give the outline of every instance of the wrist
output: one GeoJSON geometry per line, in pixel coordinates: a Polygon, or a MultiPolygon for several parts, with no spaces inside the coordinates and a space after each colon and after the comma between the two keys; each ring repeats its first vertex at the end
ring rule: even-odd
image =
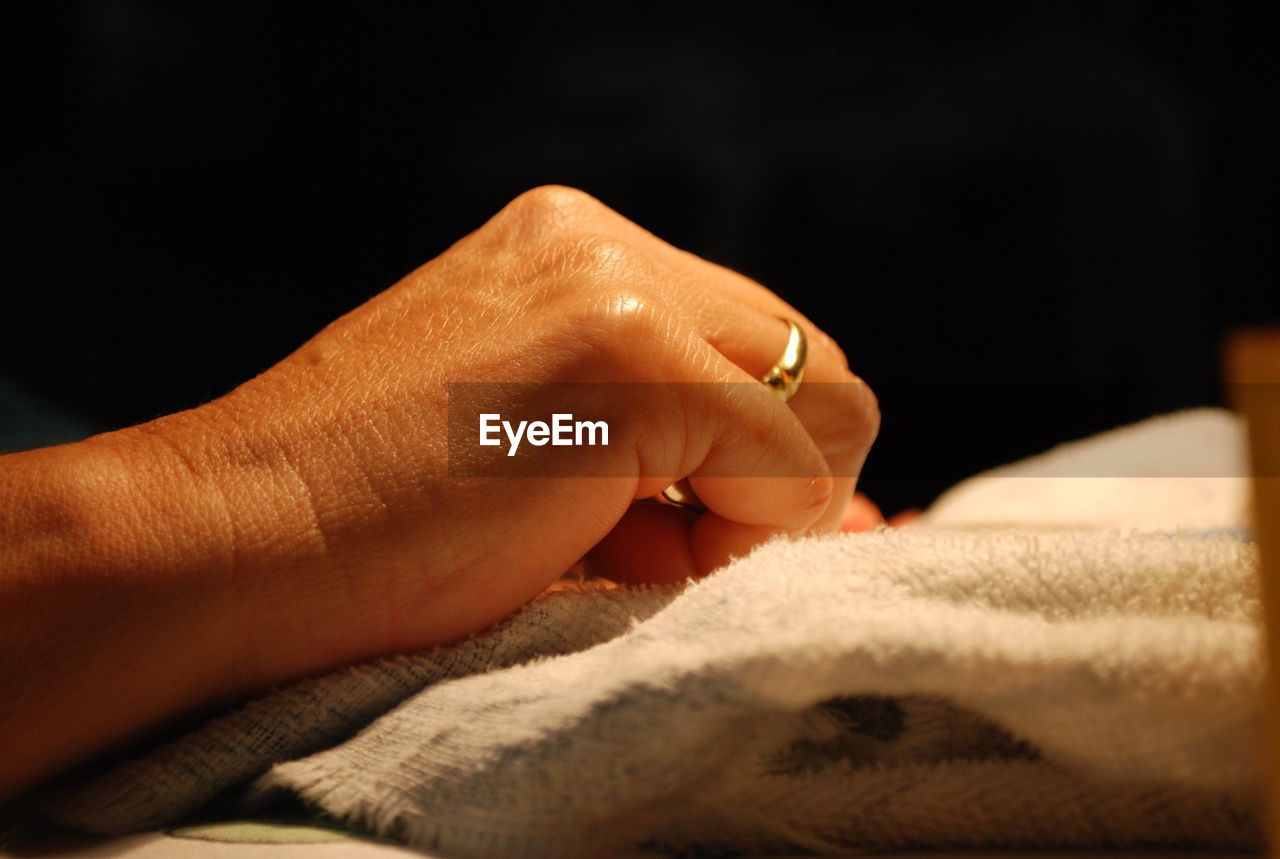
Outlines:
{"type": "Polygon", "coordinates": [[[255,420],[218,399],[199,408],[171,415],[97,439],[128,471],[137,474],[137,490],[155,517],[138,523],[139,529],[161,535],[173,546],[171,563],[175,569],[200,573],[217,592],[207,603],[218,614],[224,634],[236,636],[221,652],[235,661],[225,666],[222,680],[231,684],[237,693],[253,692],[296,676],[298,669],[286,664],[287,643],[315,635],[310,601],[331,566],[328,541],[317,525],[315,498],[285,432],[265,420],[255,420]]]}
{"type": "Polygon", "coordinates": [[[397,649],[394,618],[399,604],[389,577],[388,547],[413,523],[406,521],[397,479],[370,459],[392,464],[412,459],[367,447],[383,436],[375,432],[356,437],[344,430],[321,396],[280,396],[277,379],[262,377],[228,397],[124,431],[117,443],[127,450],[137,449],[146,462],[159,462],[182,488],[184,503],[167,510],[178,539],[191,541],[194,552],[217,569],[216,579],[234,602],[223,606],[239,629],[237,664],[241,686],[249,692],[397,649]],[[273,404],[288,401],[307,404],[286,412],[273,404]]]}

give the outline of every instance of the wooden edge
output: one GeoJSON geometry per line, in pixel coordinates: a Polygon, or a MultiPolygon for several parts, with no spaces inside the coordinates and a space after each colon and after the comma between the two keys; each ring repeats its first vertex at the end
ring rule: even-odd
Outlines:
{"type": "Polygon", "coordinates": [[[1248,425],[1254,529],[1259,552],[1269,668],[1266,682],[1268,747],[1267,784],[1269,797],[1267,803],[1272,856],[1280,856],[1280,329],[1240,331],[1229,340],[1225,356],[1227,382],[1233,406],[1242,413],[1248,425]]]}

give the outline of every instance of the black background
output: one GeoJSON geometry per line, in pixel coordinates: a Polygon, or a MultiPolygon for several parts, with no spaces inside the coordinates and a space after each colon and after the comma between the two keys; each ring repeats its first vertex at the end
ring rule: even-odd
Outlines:
{"type": "Polygon", "coordinates": [[[1265,118],[1274,108],[1270,31],[1226,3],[1177,10],[1162,4],[819,4],[568,7],[484,5],[465,13],[431,4],[197,4],[101,0],[60,6],[30,34],[36,46],[10,103],[10,139],[29,144],[10,166],[11,258],[31,261],[28,274],[11,267],[0,324],[0,369],[25,396],[69,415],[62,430],[26,428],[30,444],[55,440],[58,432],[114,428],[205,401],[268,367],[323,326],[471,231],[521,190],[551,181],[580,187],[669,241],[758,278],[830,331],[881,398],[885,422],[862,486],[889,511],[925,503],[948,483],[977,469],[1155,412],[1218,400],[1221,339],[1234,326],[1278,318],[1272,260],[1275,139],[1265,118]]]}

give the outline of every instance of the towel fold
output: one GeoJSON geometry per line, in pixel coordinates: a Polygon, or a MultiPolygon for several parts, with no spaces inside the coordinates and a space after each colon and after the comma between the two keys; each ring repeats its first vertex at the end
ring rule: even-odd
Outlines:
{"type": "MultiPolygon", "coordinates": [[[[64,824],[111,833],[173,821],[225,788],[257,776],[249,794],[259,803],[283,792],[356,827],[457,856],[586,856],[643,844],[740,850],[927,846],[1090,847],[1155,843],[1244,849],[1260,845],[1261,626],[1254,548],[1239,536],[1204,531],[1243,526],[1243,481],[1231,476],[1165,477],[1165,499],[1184,499],[1155,521],[1144,491],[1108,490],[1113,520],[1063,517],[1090,483],[1038,471],[1039,491],[1015,467],[958,488],[938,504],[925,528],[769,543],[706,579],[680,588],[563,592],[542,598],[500,628],[458,645],[357,667],[275,693],[60,797],[51,813],[64,824]],[[1097,527],[1134,520],[1163,533],[1097,527]],[[978,528],[1007,523],[1013,510],[1019,530],[978,528]]],[[[1127,430],[1148,447],[1212,436],[1211,455],[1238,455],[1239,426],[1224,412],[1196,412],[1127,430]]],[[[1082,467],[1116,438],[1082,442],[1055,455],[1082,467]]]]}

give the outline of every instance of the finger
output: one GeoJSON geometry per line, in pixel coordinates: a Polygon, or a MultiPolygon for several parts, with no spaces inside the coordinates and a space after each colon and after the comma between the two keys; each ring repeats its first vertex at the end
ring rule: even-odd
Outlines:
{"type": "MultiPolygon", "coordinates": [[[[846,455],[857,452],[856,461],[831,463],[836,474],[855,474],[879,427],[878,407],[874,395],[864,381],[849,370],[842,354],[829,338],[814,339],[818,332],[806,323],[797,320],[808,342],[808,357],[805,363],[804,382],[788,404],[797,414],[825,453],[846,455]]],[[[718,298],[715,309],[704,326],[707,341],[754,379],[761,379],[776,363],[783,353],[789,336],[789,325],[781,318],[768,315],[733,301],[718,298]]]]}
{"type": "MultiPolygon", "coordinates": [[[[834,507],[832,495],[839,488],[842,505],[852,491],[851,481],[833,481],[827,461],[795,414],[772,392],[704,342],[694,341],[688,367],[700,367],[707,382],[680,387],[681,399],[661,410],[673,424],[672,408],[682,410],[677,422],[687,427],[682,449],[673,458],[669,441],[661,444],[661,433],[641,437],[640,474],[635,497],[642,499],[657,494],[677,478],[687,476],[708,511],[702,515],[645,501],[636,502],[587,556],[593,574],[628,582],[669,582],[709,573],[776,535],[804,533],[834,507]],[[645,443],[653,443],[656,449],[644,449],[645,443]]],[[[822,527],[833,530],[837,518],[822,527]]]]}
{"type": "Polygon", "coordinates": [[[691,532],[699,517],[690,511],[645,500],[633,504],[614,527],[586,556],[585,563],[589,574],[628,584],[673,584],[698,575],[700,571],[694,560],[691,547],[691,532]]]}
{"type": "MultiPolygon", "coordinates": [[[[865,382],[850,371],[844,355],[834,341],[757,283],[664,245],[656,249],[670,267],[664,282],[682,287],[687,309],[703,339],[754,379],[761,379],[776,363],[786,347],[790,329],[787,320],[794,320],[805,334],[809,346],[803,383],[789,404],[827,461],[835,482],[830,505],[809,528],[814,534],[836,531],[879,427],[879,411],[875,396],[865,382]],[[707,288],[707,284],[720,284],[722,288],[707,288]]],[[[634,235],[628,235],[628,241],[638,241],[634,235]]]]}
{"type": "Polygon", "coordinates": [[[702,454],[696,466],[686,474],[691,485],[707,509],[734,523],[792,531],[807,529],[825,512],[834,491],[830,468],[822,452],[796,415],[771,391],[708,346],[707,362],[731,385],[693,385],[691,395],[703,401],[693,412],[710,416],[713,420],[700,428],[704,436],[694,442],[693,450],[702,454]]]}
{"type": "Polygon", "coordinates": [[[838,529],[843,532],[860,532],[872,530],[885,522],[880,509],[864,495],[858,493],[847,501],[838,529]]]}
{"type": "MultiPolygon", "coordinates": [[[[545,240],[594,235],[612,236],[633,246],[666,272],[658,278],[692,314],[704,339],[757,380],[780,356],[788,328],[775,317],[795,319],[806,332],[810,353],[804,385],[792,402],[802,425],[813,437],[836,477],[826,506],[810,524],[820,530],[834,529],[843,514],[843,507],[878,427],[878,410],[868,388],[848,371],[844,356],[831,339],[780,298],[748,278],[677,249],[587,195],[571,189],[550,187],[527,192],[498,216],[528,237],[545,240]],[[844,383],[818,396],[814,384],[829,381],[844,383]]],[[[776,522],[742,521],[752,515],[744,509],[763,500],[758,492],[719,491],[710,484],[698,492],[716,495],[725,518],[742,524],[787,527],[776,522]]],[[[780,492],[784,504],[805,487],[790,486],[780,492]]]]}
{"type": "MultiPolygon", "coordinates": [[[[812,527],[816,533],[828,532],[837,529],[879,426],[879,411],[874,395],[862,380],[849,371],[840,352],[826,338],[810,348],[803,384],[788,404],[824,456],[836,481],[830,506],[812,527]]],[[[759,378],[778,361],[786,344],[789,326],[779,318],[767,316],[736,301],[718,298],[719,311],[711,315],[715,329],[707,341],[752,377],[759,378]]]]}
{"type": "Polygon", "coordinates": [[[923,514],[921,510],[915,508],[911,508],[900,512],[890,517],[887,521],[888,526],[894,528],[909,527],[920,523],[923,518],[923,514]]]}
{"type": "Polygon", "coordinates": [[[690,551],[693,564],[700,575],[705,575],[747,555],[756,548],[771,539],[782,536],[796,537],[797,533],[766,526],[745,524],[722,516],[711,510],[698,518],[690,533],[690,551]]]}
{"type": "Polygon", "coordinates": [[[747,554],[771,538],[788,532],[768,526],[748,525],[730,520],[710,511],[700,515],[684,509],[642,500],[635,503],[609,533],[586,555],[586,565],[590,574],[629,584],[670,584],[706,575],[747,554]]]}
{"type": "Polygon", "coordinates": [[[810,528],[810,533],[817,534],[827,534],[840,530],[840,525],[846,512],[849,499],[854,495],[854,490],[857,480],[856,476],[848,476],[842,477],[836,476],[833,480],[833,497],[826,510],[810,528]]]}
{"type": "Polygon", "coordinates": [[[660,423],[668,428],[663,432],[649,432],[636,438],[640,477],[635,498],[653,497],[679,478],[687,477],[705,505],[724,517],[748,525],[763,525],[785,530],[803,529],[811,525],[826,508],[833,490],[830,470],[823,455],[792,411],[768,388],[752,378],[705,342],[695,340],[689,344],[688,367],[697,368],[700,382],[662,391],[675,396],[661,404],[660,423]]]}

